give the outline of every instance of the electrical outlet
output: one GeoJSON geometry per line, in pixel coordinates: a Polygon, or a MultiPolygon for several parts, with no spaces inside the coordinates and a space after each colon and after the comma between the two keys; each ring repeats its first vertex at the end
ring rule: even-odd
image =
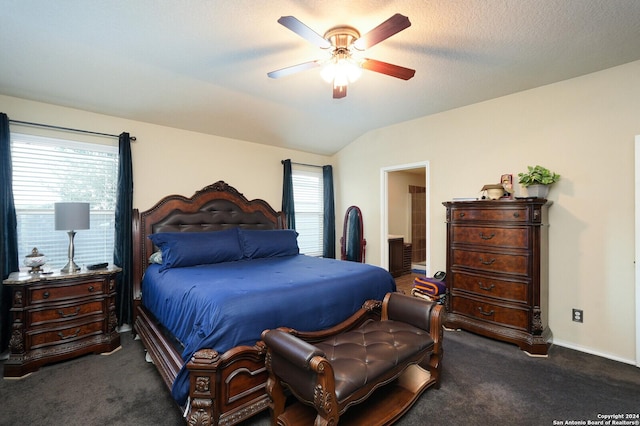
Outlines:
{"type": "Polygon", "coordinates": [[[583,323],[583,310],[579,309],[572,309],[572,318],[574,322],[576,322],[583,323]]]}

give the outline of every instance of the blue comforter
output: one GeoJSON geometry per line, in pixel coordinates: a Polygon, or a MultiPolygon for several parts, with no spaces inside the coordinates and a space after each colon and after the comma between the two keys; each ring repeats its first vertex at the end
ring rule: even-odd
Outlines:
{"type": "MultiPolygon", "coordinates": [[[[291,256],[244,260],[189,267],[168,269],[160,272],[160,265],[150,265],[146,271],[142,286],[144,306],[185,346],[182,355],[185,364],[198,349],[212,348],[222,353],[238,345],[253,345],[258,341],[263,330],[285,326],[304,331],[322,330],[340,323],[358,310],[367,299],[381,300],[387,292],[395,291],[395,281],[386,270],[372,265],[299,255],[291,256]]],[[[180,405],[185,404],[189,389],[188,372],[184,366],[173,384],[172,395],[180,405]]]]}

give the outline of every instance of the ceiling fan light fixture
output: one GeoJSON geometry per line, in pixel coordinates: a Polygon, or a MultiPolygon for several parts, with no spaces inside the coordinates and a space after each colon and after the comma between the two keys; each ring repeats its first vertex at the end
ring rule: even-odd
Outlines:
{"type": "Polygon", "coordinates": [[[361,37],[360,33],[355,28],[348,26],[338,26],[330,29],[322,37],[317,33],[293,16],[283,16],[277,21],[282,25],[310,42],[327,51],[331,55],[329,59],[311,61],[267,73],[268,77],[273,78],[283,77],[294,73],[316,67],[321,67],[321,77],[333,85],[333,98],[338,99],[346,96],[348,83],[356,81],[361,75],[363,69],[398,78],[408,80],[414,76],[415,70],[360,56],[361,52],[385,40],[412,25],[405,15],[397,13],[361,37]]]}
{"type": "Polygon", "coordinates": [[[362,68],[359,62],[350,56],[345,54],[338,54],[325,63],[321,72],[321,76],[326,82],[335,84],[333,86],[345,86],[349,83],[355,82],[362,75],[362,68]]]}

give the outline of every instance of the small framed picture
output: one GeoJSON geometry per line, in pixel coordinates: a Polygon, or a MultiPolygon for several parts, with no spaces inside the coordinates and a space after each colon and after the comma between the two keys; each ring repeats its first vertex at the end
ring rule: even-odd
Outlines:
{"type": "Polygon", "coordinates": [[[503,186],[505,190],[505,192],[502,198],[505,199],[512,199],[513,197],[513,175],[511,174],[503,174],[501,177],[500,181],[503,186]]]}

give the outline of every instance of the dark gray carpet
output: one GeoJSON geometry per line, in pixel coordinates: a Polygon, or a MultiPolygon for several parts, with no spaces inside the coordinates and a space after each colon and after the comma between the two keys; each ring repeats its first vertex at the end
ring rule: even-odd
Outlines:
{"type": "MultiPolygon", "coordinates": [[[[437,425],[551,425],[555,422],[599,420],[599,414],[640,414],[640,368],[564,348],[552,346],[549,358],[533,358],[520,351],[516,346],[480,337],[469,333],[446,331],[445,338],[444,372],[441,390],[429,389],[397,424],[403,426],[432,424],[437,425]]],[[[0,425],[184,425],[179,411],[153,366],[145,362],[141,342],[132,340],[129,332],[122,336],[122,349],[108,356],[90,355],[66,362],[44,367],[22,380],[0,380],[0,425]]],[[[245,422],[244,426],[260,426],[269,424],[267,413],[245,422]]]]}

